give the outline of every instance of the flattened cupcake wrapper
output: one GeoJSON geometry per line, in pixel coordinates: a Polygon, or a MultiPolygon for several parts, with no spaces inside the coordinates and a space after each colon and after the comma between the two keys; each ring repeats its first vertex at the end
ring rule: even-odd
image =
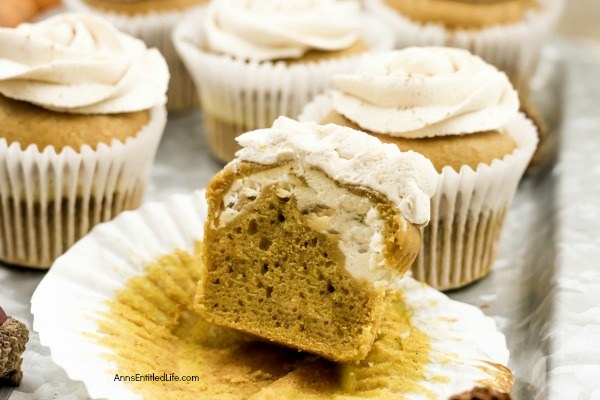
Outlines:
{"type": "MultiPolygon", "coordinates": [[[[333,75],[354,70],[365,55],[359,55],[303,64],[286,65],[282,62],[250,62],[206,51],[202,30],[198,29],[197,21],[202,20],[204,9],[189,14],[174,31],[173,40],[199,91],[204,115],[205,130],[210,148],[216,157],[225,162],[230,161],[239,148],[234,138],[240,134],[255,129],[270,127],[275,119],[282,115],[294,118],[300,113],[304,105],[315,96],[328,88],[333,75]]],[[[380,22],[370,17],[364,17],[361,36],[370,49],[375,52],[389,50],[393,47],[393,39],[389,30],[380,22]]]]}
{"type": "Polygon", "coordinates": [[[539,0],[540,6],[538,10],[528,12],[523,21],[515,24],[506,24],[483,29],[467,30],[448,30],[443,25],[434,23],[424,24],[413,21],[387,6],[383,0],[365,0],[365,6],[367,10],[386,22],[394,32],[397,48],[403,48],[411,46],[445,46],[463,48],[468,50],[507,73],[515,86],[522,90],[527,90],[530,81],[537,69],[541,50],[561,14],[564,5],[563,0],[539,0]]]}
{"type": "Polygon", "coordinates": [[[174,28],[187,13],[204,6],[200,5],[188,10],[145,13],[134,16],[101,10],[93,8],[86,4],[84,0],[64,0],[65,6],[72,11],[93,13],[107,20],[119,30],[144,41],[148,46],[157,48],[168,63],[170,74],[169,88],[167,94],[168,100],[167,107],[168,111],[182,111],[198,105],[198,94],[191,78],[175,49],[171,40],[171,35],[174,28]]]}
{"type": "Polygon", "coordinates": [[[129,138],[123,143],[114,139],[110,145],[100,143],[95,150],[86,144],[78,151],[68,147],[57,153],[54,147],[47,147],[41,151],[33,144],[24,149],[17,143],[8,144],[5,139],[0,138],[0,248],[0,260],[7,263],[42,269],[48,269],[53,261],[98,223],[110,220],[121,211],[137,208],[141,203],[152,163],[166,123],[166,111],[163,105],[152,109],[149,123],[134,137],[129,138]]]}
{"type": "MultiPolygon", "coordinates": [[[[422,244],[421,251],[412,268],[414,278],[442,291],[461,287],[480,279],[489,273],[494,262],[505,215],[512,201],[521,178],[536,148],[538,141],[537,131],[533,123],[521,113],[507,125],[506,129],[518,145],[514,152],[501,159],[496,159],[489,165],[481,163],[475,170],[465,165],[458,171],[446,166],[438,176],[437,190],[431,201],[431,220],[427,227],[422,229],[422,244]]],[[[322,95],[306,106],[300,117],[300,121],[321,121],[333,108],[330,98],[326,95],[322,95]]]]}
{"type": "MultiPolygon", "coordinates": [[[[175,250],[192,251],[196,242],[202,239],[207,210],[203,190],[189,195],[175,195],[163,203],[147,203],[137,211],[124,213],[109,223],[100,225],[58,260],[38,287],[32,299],[33,324],[42,344],[49,347],[54,361],[65,369],[70,378],[84,383],[91,398],[127,400],[143,398],[128,383],[115,380],[115,374],[127,374],[117,365],[121,357],[139,361],[137,373],[146,374],[158,355],[175,351],[161,345],[166,331],[174,330],[190,341],[192,336],[181,330],[182,319],[189,322],[188,308],[193,300],[194,284],[201,274],[188,262],[175,255],[182,267],[154,263],[163,255],[173,255],[175,250]],[[108,318],[107,325],[116,325],[107,312],[116,303],[136,312],[124,318],[131,329],[103,332],[99,319],[108,318]],[[152,263],[166,275],[158,280],[144,281],[145,267],[152,263]],[[109,342],[112,336],[127,348],[121,356],[114,348],[100,344],[109,342]],[[143,320],[148,320],[155,329],[149,332],[143,320]],[[128,285],[127,280],[138,277],[134,285],[128,285]],[[121,297],[125,287],[132,291],[121,297]]],[[[410,392],[410,399],[446,398],[477,386],[488,385],[497,390],[509,391],[514,378],[505,366],[509,356],[504,336],[498,331],[492,319],[487,317],[476,307],[450,300],[444,295],[408,277],[403,283],[402,295],[405,311],[390,309],[391,314],[398,313],[399,319],[392,317],[382,328],[382,335],[389,337],[379,341],[371,359],[361,363],[340,365],[340,384],[355,391],[358,397],[343,393],[326,397],[343,399],[360,398],[397,398],[399,393],[410,392]],[[407,351],[405,357],[412,362],[410,369],[402,363],[389,363],[387,357],[407,351]],[[396,343],[424,343],[406,350],[396,343]],[[380,378],[391,377],[393,385],[381,384],[380,378]]],[[[158,386],[154,398],[164,398],[161,393],[184,398],[304,398],[306,386],[293,384],[310,370],[325,363],[303,360],[296,371],[268,356],[250,368],[241,367],[230,359],[228,366],[237,365],[238,375],[217,362],[218,374],[200,373],[201,380],[194,387],[167,383],[158,386]],[[265,382],[242,395],[227,392],[227,381],[231,389],[257,378],[265,382]],[[194,390],[205,390],[215,384],[218,394],[194,396],[194,390]],[[278,377],[269,376],[274,369],[278,377]]],[[[230,331],[213,327],[213,334],[221,340],[220,350],[232,345],[230,331]]],[[[237,342],[251,340],[236,333],[237,342]]],[[[173,359],[186,356],[175,352],[173,359]]],[[[256,361],[251,351],[245,356],[256,361]]],[[[143,382],[142,390],[152,383],[143,382]]],[[[317,379],[332,375],[329,371],[317,379]]]]}

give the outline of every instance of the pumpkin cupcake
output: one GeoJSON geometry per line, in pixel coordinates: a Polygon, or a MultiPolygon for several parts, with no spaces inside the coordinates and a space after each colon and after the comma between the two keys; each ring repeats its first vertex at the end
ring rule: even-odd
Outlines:
{"type": "Polygon", "coordinates": [[[412,268],[416,278],[442,290],[461,287],[485,276],[490,270],[494,260],[504,218],[521,177],[535,149],[537,142],[537,132],[532,122],[519,112],[519,99],[506,75],[465,50],[437,47],[413,48],[386,53],[368,60],[353,74],[337,75],[334,79],[335,90],[329,95],[320,97],[306,107],[301,119],[344,125],[370,133],[385,142],[396,144],[402,151],[414,150],[429,158],[438,171],[437,191],[432,199],[431,222],[423,231],[421,251],[412,268]]]}
{"type": "Polygon", "coordinates": [[[420,228],[428,223],[431,195],[435,192],[436,174],[430,161],[415,152],[401,153],[395,145],[386,144],[362,132],[331,124],[322,126],[312,123],[300,123],[280,116],[271,128],[242,134],[237,140],[243,147],[232,162],[213,178],[206,191],[209,208],[204,239],[205,278],[198,291],[198,310],[210,321],[337,361],[359,362],[367,355],[381,327],[386,301],[416,257],[420,248],[420,228]]]}
{"type": "Polygon", "coordinates": [[[269,127],[278,116],[296,117],[309,100],[329,87],[332,75],[354,70],[366,52],[392,49],[393,41],[390,31],[373,18],[361,15],[357,2],[333,0],[283,1],[261,0],[252,1],[236,0],[215,0],[207,8],[190,14],[175,30],[173,40],[198,88],[204,113],[204,129],[210,149],[217,158],[226,162],[232,160],[239,147],[235,141],[237,136],[247,131],[269,127]]]}
{"type": "Polygon", "coordinates": [[[169,76],[165,61],[158,51],[147,49],[143,42],[121,33],[108,23],[90,15],[64,14],[36,24],[23,24],[14,29],[0,29],[0,228],[0,260],[8,263],[38,268],[46,268],[71,245],[99,222],[107,221],[123,210],[137,208],[141,202],[150,168],[166,122],[165,97],[169,76]]]}
{"type": "Polygon", "coordinates": [[[165,58],[169,66],[171,78],[168,91],[168,102],[167,106],[169,111],[182,111],[191,108],[197,104],[198,96],[192,81],[173,46],[171,39],[172,30],[188,12],[209,2],[207,0],[63,0],[66,7],[73,11],[91,13],[107,20],[121,31],[143,40],[148,46],[157,48],[165,58]]]}
{"type": "Polygon", "coordinates": [[[387,22],[394,31],[396,42],[396,47],[400,49],[411,46],[447,46],[467,49],[506,73],[523,96],[537,68],[542,47],[551,32],[561,13],[564,0],[366,0],[365,5],[368,10],[387,22]]]}

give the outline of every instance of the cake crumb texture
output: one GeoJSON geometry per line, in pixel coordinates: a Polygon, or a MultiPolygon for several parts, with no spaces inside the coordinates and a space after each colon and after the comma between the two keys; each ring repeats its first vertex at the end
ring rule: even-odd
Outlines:
{"type": "Polygon", "coordinates": [[[197,298],[198,310],[208,321],[255,335],[269,341],[316,354],[336,362],[358,362],[368,354],[380,326],[389,287],[401,278],[419,252],[420,234],[414,225],[405,223],[394,205],[380,196],[349,185],[340,185],[318,169],[295,170],[292,163],[268,166],[242,162],[227,167],[211,181],[206,193],[210,209],[204,236],[206,275],[198,290],[197,298]],[[263,178],[257,182],[243,179],[250,176],[263,178]],[[381,248],[374,253],[369,253],[374,248],[381,248]]]}
{"type": "Polygon", "coordinates": [[[210,245],[206,250],[210,265],[199,298],[202,315],[214,323],[227,326],[268,338],[275,342],[292,345],[332,359],[352,360],[364,358],[371,347],[384,310],[384,296],[366,282],[358,282],[343,268],[344,256],[334,239],[307,226],[294,198],[279,198],[275,186],[266,189],[248,209],[224,228],[207,233],[210,245]]]}

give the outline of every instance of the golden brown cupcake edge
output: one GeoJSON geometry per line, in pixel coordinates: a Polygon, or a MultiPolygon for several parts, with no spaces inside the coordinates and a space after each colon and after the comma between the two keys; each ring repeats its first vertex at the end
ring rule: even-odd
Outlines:
{"type": "Polygon", "coordinates": [[[100,142],[110,145],[113,138],[124,143],[128,137],[135,137],[150,120],[150,111],[141,111],[128,113],[96,115],[75,114],[52,111],[34,105],[29,103],[15,100],[0,95],[0,138],[6,139],[9,145],[16,142],[24,149],[31,145],[37,145],[40,151],[51,145],[59,152],[66,147],[70,147],[78,151],[85,144],[95,149],[100,142]]]}
{"type": "Polygon", "coordinates": [[[442,24],[448,29],[452,30],[471,29],[482,29],[498,25],[513,24],[523,20],[526,12],[531,9],[537,7],[537,2],[533,0],[499,0],[486,2],[465,0],[384,0],[386,5],[395,11],[416,22],[425,24],[430,23],[442,24]]]}
{"type": "Polygon", "coordinates": [[[499,131],[491,131],[460,135],[452,135],[427,138],[410,139],[371,132],[364,129],[344,116],[333,110],[319,123],[324,124],[332,123],[368,133],[386,143],[396,144],[402,151],[412,150],[421,154],[430,159],[437,171],[441,173],[442,169],[447,165],[457,171],[465,164],[475,170],[480,163],[490,164],[496,159],[501,159],[515,150],[516,144],[509,134],[499,131]]]}

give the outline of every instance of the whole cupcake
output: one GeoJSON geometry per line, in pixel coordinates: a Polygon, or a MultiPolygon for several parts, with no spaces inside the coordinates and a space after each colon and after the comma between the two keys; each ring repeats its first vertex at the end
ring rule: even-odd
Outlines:
{"type": "Polygon", "coordinates": [[[520,92],[524,92],[537,68],[541,49],[561,13],[564,0],[364,0],[367,9],[386,21],[394,30],[397,48],[404,48],[410,46],[447,46],[467,49],[507,73],[510,79],[520,92]]]}
{"type": "Polygon", "coordinates": [[[8,263],[38,268],[46,268],[71,245],[99,222],[107,221],[123,210],[137,208],[141,202],[152,162],[166,122],[165,105],[169,74],[165,61],[158,51],[147,49],[143,42],[121,33],[105,21],[88,15],[63,14],[36,24],[23,24],[14,29],[0,28],[0,260],[8,263]]]}
{"type": "Polygon", "coordinates": [[[204,113],[204,128],[209,146],[216,157],[223,161],[230,161],[239,147],[234,138],[246,131],[270,127],[278,116],[296,117],[309,100],[329,87],[333,74],[353,71],[366,52],[392,49],[393,43],[391,32],[378,21],[360,14],[357,1],[321,0],[214,0],[207,8],[190,14],[174,31],[173,41],[198,88],[204,113]]]}
{"type": "Polygon", "coordinates": [[[192,81],[173,46],[171,39],[172,31],[187,12],[208,2],[208,0],[63,0],[66,7],[71,11],[91,13],[107,20],[121,31],[143,40],[148,46],[157,48],[165,58],[169,66],[171,77],[168,92],[168,102],[167,106],[169,111],[183,111],[195,106],[198,101],[198,96],[192,81]]]}
{"type": "Polygon", "coordinates": [[[300,119],[344,125],[370,133],[385,142],[396,144],[401,151],[414,150],[430,158],[438,173],[437,190],[431,202],[431,222],[423,231],[421,252],[413,265],[413,273],[416,278],[442,290],[461,287],[485,276],[492,268],[504,219],[519,182],[537,144],[536,127],[519,111],[519,99],[506,75],[465,50],[437,47],[427,47],[388,52],[365,61],[354,74],[337,75],[333,80],[335,89],[329,95],[321,96],[306,107],[300,119]]]}

